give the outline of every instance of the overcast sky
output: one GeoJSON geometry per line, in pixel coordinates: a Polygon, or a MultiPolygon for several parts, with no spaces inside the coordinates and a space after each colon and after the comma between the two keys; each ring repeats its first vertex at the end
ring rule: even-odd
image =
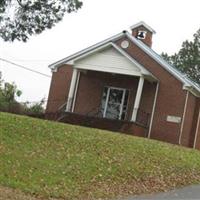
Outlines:
{"type": "MultiPolygon", "coordinates": [[[[96,43],[120,32],[123,30],[129,30],[129,27],[141,21],[145,22],[157,32],[153,37],[153,48],[157,53],[166,52],[172,54],[178,51],[183,41],[187,39],[192,39],[193,34],[200,28],[200,0],[166,0],[164,1],[158,0],[83,0],[84,6],[76,13],[66,15],[63,21],[58,24],[52,29],[48,30],[37,36],[32,36],[27,43],[17,42],[11,43],[7,43],[0,40],[0,57],[11,61],[37,70],[46,74],[52,75],[49,68],[48,70],[48,65],[73,53],[96,43]]],[[[16,83],[23,93],[19,101],[37,101],[44,97],[47,98],[51,79],[18,68],[0,61],[0,71],[2,71],[4,80],[16,83]]]]}

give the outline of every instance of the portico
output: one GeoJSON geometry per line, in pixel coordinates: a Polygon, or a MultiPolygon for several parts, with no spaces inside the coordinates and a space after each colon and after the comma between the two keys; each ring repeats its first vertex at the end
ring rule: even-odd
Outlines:
{"type": "MultiPolygon", "coordinates": [[[[155,77],[145,69],[137,62],[132,58],[131,58],[123,51],[117,47],[117,45],[110,43],[110,44],[102,47],[98,49],[98,51],[90,53],[89,55],[85,55],[70,62],[71,65],[73,62],[73,70],[71,82],[68,95],[66,108],[66,112],[81,112],[81,114],[92,114],[92,110],[94,109],[98,117],[113,119],[133,121],[131,122],[137,122],[138,113],[140,109],[141,100],[145,81],[151,83],[156,82],[155,77]],[[89,98],[84,95],[77,97],[77,93],[80,93],[80,85],[85,85],[82,78],[80,83],[80,77],[87,77],[87,83],[91,77],[91,85],[93,84],[91,75],[93,76],[99,76],[99,80],[101,87],[97,88],[94,92],[99,93],[98,102],[95,109],[92,106],[92,102],[90,105],[90,110],[85,110],[76,108],[76,102],[81,100],[76,99],[79,98],[84,102],[89,98]],[[104,78],[100,78],[100,77],[104,76],[110,76],[110,80],[119,77],[124,82],[124,86],[119,84],[112,83],[104,80],[104,78]],[[117,58],[118,62],[113,63],[111,58],[115,59],[117,58]],[[125,83],[128,78],[130,83],[125,83]],[[131,79],[135,80],[131,84],[131,79]]],[[[93,89],[88,87],[84,93],[88,93],[90,99],[96,97],[90,96],[93,89]]]]}

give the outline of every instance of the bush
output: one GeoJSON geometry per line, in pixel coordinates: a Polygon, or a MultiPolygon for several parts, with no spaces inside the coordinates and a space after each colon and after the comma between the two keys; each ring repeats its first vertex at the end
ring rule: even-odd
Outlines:
{"type": "Polygon", "coordinates": [[[24,106],[25,108],[25,113],[29,115],[30,114],[36,115],[41,114],[43,114],[45,110],[44,107],[45,99],[43,98],[42,100],[31,105],[30,106],[30,102],[26,102],[24,106]]]}

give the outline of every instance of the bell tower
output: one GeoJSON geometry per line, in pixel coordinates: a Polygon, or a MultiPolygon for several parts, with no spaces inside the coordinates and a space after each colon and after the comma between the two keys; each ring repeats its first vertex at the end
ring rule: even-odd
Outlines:
{"type": "Polygon", "coordinates": [[[130,27],[132,31],[132,35],[139,40],[146,44],[147,46],[152,47],[152,38],[153,34],[157,33],[149,26],[144,22],[142,21],[130,27]]]}

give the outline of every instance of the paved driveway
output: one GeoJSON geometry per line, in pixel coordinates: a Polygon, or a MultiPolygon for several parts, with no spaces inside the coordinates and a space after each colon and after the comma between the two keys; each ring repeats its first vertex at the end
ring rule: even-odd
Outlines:
{"type": "Polygon", "coordinates": [[[169,199],[176,199],[174,200],[182,199],[189,200],[196,199],[200,200],[200,185],[192,185],[194,186],[190,186],[179,189],[176,189],[165,193],[161,193],[150,195],[144,195],[135,197],[131,197],[122,199],[119,200],[140,200],[145,199],[147,200],[152,199],[156,200],[169,199]]]}

